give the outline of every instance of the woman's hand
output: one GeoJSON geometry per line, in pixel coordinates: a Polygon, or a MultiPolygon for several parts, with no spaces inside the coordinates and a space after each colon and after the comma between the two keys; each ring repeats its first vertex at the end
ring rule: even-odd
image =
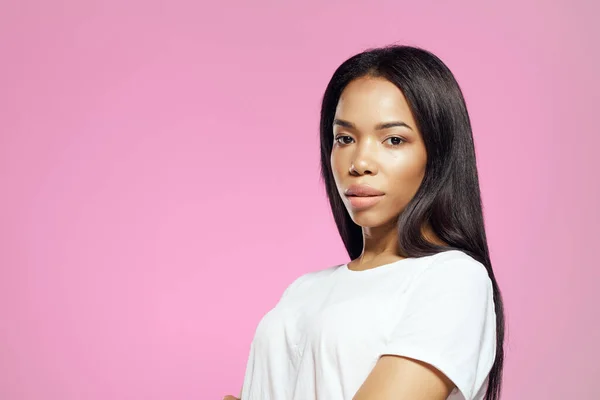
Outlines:
{"type": "Polygon", "coordinates": [[[239,400],[241,399],[234,396],[230,395],[228,395],[224,397],[223,400],[239,400]]]}

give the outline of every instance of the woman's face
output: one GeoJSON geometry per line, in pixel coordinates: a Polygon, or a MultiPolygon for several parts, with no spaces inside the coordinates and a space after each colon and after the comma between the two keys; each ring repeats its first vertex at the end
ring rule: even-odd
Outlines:
{"type": "Polygon", "coordinates": [[[383,78],[363,77],[350,82],[343,91],[337,105],[333,127],[334,142],[331,157],[332,169],[338,191],[353,221],[360,226],[372,228],[384,225],[396,220],[417,191],[423,179],[427,160],[426,149],[405,97],[398,87],[383,78]]]}

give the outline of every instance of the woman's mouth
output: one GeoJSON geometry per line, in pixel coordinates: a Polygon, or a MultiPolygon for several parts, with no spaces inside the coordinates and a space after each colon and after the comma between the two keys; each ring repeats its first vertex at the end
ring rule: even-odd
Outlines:
{"type": "Polygon", "coordinates": [[[367,185],[352,185],[344,192],[349,201],[353,209],[359,210],[366,209],[371,207],[378,203],[383,197],[385,193],[371,187],[367,185]]]}
{"type": "Polygon", "coordinates": [[[366,209],[371,207],[378,203],[383,197],[383,195],[376,196],[347,196],[350,203],[354,209],[359,210],[366,209]]]}

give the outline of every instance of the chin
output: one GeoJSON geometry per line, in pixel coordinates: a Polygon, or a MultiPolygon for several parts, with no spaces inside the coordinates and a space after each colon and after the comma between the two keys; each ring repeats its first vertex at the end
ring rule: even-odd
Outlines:
{"type": "Polygon", "coordinates": [[[353,212],[349,210],[349,214],[354,223],[364,228],[376,228],[385,225],[389,224],[393,219],[391,218],[387,218],[374,210],[370,210],[358,211],[353,212]]]}

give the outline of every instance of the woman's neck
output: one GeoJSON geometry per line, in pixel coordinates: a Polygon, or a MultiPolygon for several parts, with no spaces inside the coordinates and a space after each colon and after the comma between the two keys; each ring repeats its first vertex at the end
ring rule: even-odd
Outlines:
{"type": "MultiPolygon", "coordinates": [[[[358,270],[368,269],[394,262],[406,258],[399,254],[398,247],[398,237],[399,233],[396,221],[393,221],[385,225],[371,228],[369,227],[363,227],[363,249],[360,256],[347,265],[353,269],[358,270]]],[[[439,245],[446,245],[435,234],[428,223],[423,229],[423,234],[426,240],[439,245]]]]}

